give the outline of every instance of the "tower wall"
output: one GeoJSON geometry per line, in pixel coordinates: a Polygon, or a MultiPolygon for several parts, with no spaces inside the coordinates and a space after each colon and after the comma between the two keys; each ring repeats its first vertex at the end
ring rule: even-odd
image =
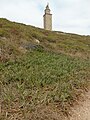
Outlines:
{"type": "Polygon", "coordinates": [[[42,17],[45,17],[43,18],[44,20],[44,29],[48,30],[52,30],[52,14],[46,14],[42,17]]]}

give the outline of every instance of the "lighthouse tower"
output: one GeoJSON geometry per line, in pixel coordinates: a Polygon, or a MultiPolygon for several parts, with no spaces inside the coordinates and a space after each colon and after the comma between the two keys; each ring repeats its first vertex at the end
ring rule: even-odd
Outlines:
{"type": "Polygon", "coordinates": [[[43,15],[44,25],[44,29],[46,30],[50,30],[51,32],[52,28],[52,14],[50,12],[49,5],[48,3],[45,10],[45,14],[43,15]]]}

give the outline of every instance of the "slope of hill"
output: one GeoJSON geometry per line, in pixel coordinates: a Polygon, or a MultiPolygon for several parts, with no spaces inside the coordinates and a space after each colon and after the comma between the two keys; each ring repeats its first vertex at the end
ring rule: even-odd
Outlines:
{"type": "Polygon", "coordinates": [[[1,96],[0,101],[1,105],[1,120],[7,119],[8,120],[12,119],[25,120],[29,119],[38,120],[52,120],[54,119],[59,120],[63,118],[63,114],[68,115],[70,106],[72,106],[74,101],[76,101],[81,94],[90,87],[90,36],[82,36],[74,34],[68,34],[66,33],[53,31],[53,32],[37,28],[32,26],[11,22],[5,19],[1,18],[0,21],[0,78],[1,96]],[[43,114],[40,113],[43,111],[43,114]]]}
{"type": "Polygon", "coordinates": [[[9,58],[9,57],[14,55],[18,55],[24,52],[28,49],[35,46],[38,42],[40,42],[40,46],[43,47],[48,50],[51,51],[59,53],[70,54],[68,55],[83,57],[85,58],[90,57],[90,37],[88,36],[83,36],[72,34],[68,34],[61,32],[54,32],[46,31],[42,29],[36,28],[31,26],[27,26],[23,24],[19,24],[14,22],[11,22],[5,19],[0,19],[0,48],[1,54],[3,54],[5,55],[1,57],[4,57],[9,58]]]}

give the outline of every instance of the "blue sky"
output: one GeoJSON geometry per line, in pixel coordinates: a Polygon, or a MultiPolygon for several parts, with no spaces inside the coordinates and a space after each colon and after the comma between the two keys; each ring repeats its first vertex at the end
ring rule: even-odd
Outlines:
{"type": "Polygon", "coordinates": [[[53,15],[53,30],[55,30],[72,33],[76,33],[84,35],[90,35],[90,0],[0,0],[0,17],[6,18],[12,21],[14,21],[31,25],[38,27],[43,28],[43,18],[44,10],[46,6],[46,5],[49,1],[50,8],[53,15]]]}

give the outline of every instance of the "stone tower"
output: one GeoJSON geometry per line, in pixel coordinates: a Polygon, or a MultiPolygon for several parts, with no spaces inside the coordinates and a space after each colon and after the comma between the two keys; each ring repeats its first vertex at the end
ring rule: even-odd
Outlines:
{"type": "Polygon", "coordinates": [[[46,30],[50,30],[51,32],[52,28],[52,14],[50,12],[49,5],[48,3],[45,10],[45,14],[43,15],[44,23],[44,29],[46,30]]]}

